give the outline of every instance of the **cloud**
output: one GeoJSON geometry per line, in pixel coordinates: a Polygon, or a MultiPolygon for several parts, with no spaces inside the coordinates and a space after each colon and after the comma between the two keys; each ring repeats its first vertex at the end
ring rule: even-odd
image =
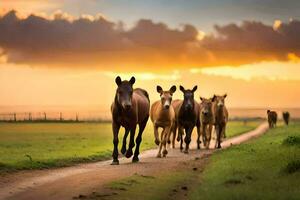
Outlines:
{"type": "Polygon", "coordinates": [[[167,71],[171,69],[194,68],[205,66],[238,65],[264,61],[287,61],[291,54],[298,58],[300,54],[300,37],[300,21],[294,20],[287,23],[276,23],[276,29],[271,25],[266,25],[260,22],[246,21],[240,25],[230,24],[222,26],[215,25],[216,34],[205,34],[192,25],[186,24],[180,28],[174,29],[163,23],[156,23],[148,19],[141,19],[131,29],[125,29],[123,23],[111,21],[101,15],[96,16],[82,15],[78,19],[60,11],[50,16],[32,14],[24,18],[18,17],[15,11],[11,11],[0,17],[0,48],[4,51],[7,62],[21,64],[28,64],[34,66],[96,68],[107,70],[125,70],[129,68],[142,70],[146,69],[167,71]]]}
{"type": "Polygon", "coordinates": [[[300,52],[300,39],[298,36],[300,33],[300,21],[293,20],[288,23],[277,23],[275,30],[272,26],[266,25],[260,22],[245,21],[239,26],[236,24],[231,24],[223,26],[215,26],[217,36],[211,35],[206,37],[202,42],[202,46],[212,52],[215,57],[219,59],[218,61],[224,64],[244,64],[262,61],[266,61],[275,60],[284,61],[288,60],[288,54],[291,52],[298,56],[300,52]]]}

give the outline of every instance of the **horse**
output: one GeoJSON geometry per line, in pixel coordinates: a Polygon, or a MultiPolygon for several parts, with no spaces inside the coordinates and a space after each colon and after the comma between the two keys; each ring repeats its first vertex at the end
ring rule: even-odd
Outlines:
{"type": "Polygon", "coordinates": [[[221,148],[221,140],[222,138],[226,138],[226,127],[228,120],[228,111],[225,105],[225,99],[227,96],[227,94],[221,96],[217,95],[214,95],[212,100],[213,102],[212,107],[214,119],[214,124],[217,138],[215,148],[221,148]]]}
{"type": "Polygon", "coordinates": [[[119,130],[121,126],[125,128],[125,133],[123,138],[123,142],[121,150],[121,153],[127,157],[125,158],[130,158],[133,154],[132,150],[135,145],[134,141],[136,129],[137,125],[139,125],[139,130],[138,134],[136,138],[136,146],[132,162],[139,162],[139,150],[142,139],[142,135],[147,123],[149,116],[150,102],[148,92],[140,88],[132,89],[135,82],[135,78],[133,77],[128,81],[123,79],[123,82],[119,76],[115,80],[116,85],[117,83],[117,88],[115,96],[114,101],[111,106],[112,120],[113,139],[113,143],[114,147],[112,156],[113,158],[112,165],[119,165],[118,154],[118,146],[119,140],[118,138],[119,130]],[[130,139],[128,149],[126,149],[126,139],[130,131],[130,139]]]}
{"type": "Polygon", "coordinates": [[[200,106],[200,121],[201,133],[203,140],[204,146],[208,149],[210,145],[211,138],[212,128],[214,124],[213,112],[212,110],[213,98],[209,98],[209,99],[201,97],[200,98],[201,101],[200,106]]]}
{"type": "Polygon", "coordinates": [[[176,86],[172,86],[168,91],[164,91],[160,86],[157,86],[157,91],[160,95],[160,100],[157,101],[152,104],[150,114],[151,121],[153,122],[154,129],[155,143],[159,146],[159,150],[157,156],[159,158],[161,157],[161,153],[162,147],[164,148],[163,153],[163,157],[167,157],[166,156],[168,152],[166,148],[166,144],[168,139],[170,136],[171,129],[175,121],[175,113],[173,108],[171,105],[173,93],[176,91],[176,86]],[[163,129],[161,133],[161,142],[159,139],[158,127],[164,128],[163,129]]]}
{"type": "Polygon", "coordinates": [[[290,114],[289,112],[283,112],[282,115],[284,121],[287,126],[289,124],[290,114]]]}
{"type": "Polygon", "coordinates": [[[267,110],[267,114],[268,118],[269,128],[274,128],[276,126],[277,120],[277,113],[275,111],[267,110]]]}
{"type": "Polygon", "coordinates": [[[178,128],[178,132],[177,141],[180,141],[180,149],[182,152],[183,148],[183,141],[184,129],[186,135],[184,139],[186,145],[185,148],[184,153],[188,153],[189,151],[189,145],[191,141],[191,135],[193,130],[196,125],[197,129],[198,138],[197,143],[197,148],[200,149],[200,130],[199,109],[199,105],[194,99],[194,92],[198,89],[196,85],[192,90],[188,89],[187,90],[182,86],[180,86],[180,90],[183,92],[184,96],[184,100],[174,100],[172,104],[173,107],[175,111],[175,115],[176,119],[175,124],[172,129],[173,135],[173,143],[175,143],[176,132],[178,128]]]}

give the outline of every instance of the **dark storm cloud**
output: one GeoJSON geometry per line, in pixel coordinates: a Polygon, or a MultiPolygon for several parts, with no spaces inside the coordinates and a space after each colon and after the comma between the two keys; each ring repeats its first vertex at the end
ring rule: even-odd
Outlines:
{"type": "Polygon", "coordinates": [[[52,66],[79,66],[104,68],[124,64],[147,67],[154,66],[175,66],[179,67],[194,66],[222,65],[227,64],[238,65],[267,60],[286,60],[288,52],[299,55],[300,49],[300,22],[296,20],[281,24],[277,29],[259,22],[245,21],[242,25],[232,24],[221,26],[215,26],[216,35],[206,35],[202,41],[197,40],[198,31],[193,25],[185,25],[180,29],[172,29],[162,23],[155,23],[151,20],[142,19],[132,28],[125,31],[119,23],[112,22],[102,17],[92,20],[81,18],[70,21],[58,16],[53,19],[49,19],[33,15],[23,19],[18,18],[15,12],[11,11],[0,18],[0,47],[8,58],[8,62],[52,66]]]}

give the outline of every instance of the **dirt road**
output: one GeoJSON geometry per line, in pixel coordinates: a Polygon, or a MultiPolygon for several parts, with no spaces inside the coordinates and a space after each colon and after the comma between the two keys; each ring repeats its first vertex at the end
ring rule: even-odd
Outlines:
{"type": "MultiPolygon", "coordinates": [[[[130,176],[136,173],[146,175],[151,175],[160,173],[164,170],[180,167],[180,163],[196,159],[194,158],[202,158],[213,153],[214,150],[191,150],[189,154],[184,154],[179,151],[179,149],[170,149],[167,158],[156,158],[157,149],[145,151],[141,154],[139,163],[131,163],[131,159],[121,158],[119,166],[110,166],[111,161],[106,161],[88,164],[82,164],[71,167],[57,169],[41,170],[23,171],[11,174],[4,175],[0,177],[0,199],[11,199],[26,200],[41,199],[45,200],[49,199],[53,199],[57,200],[62,199],[71,199],[80,195],[85,195],[90,194],[112,181],[130,176]]],[[[227,148],[232,145],[236,145],[263,134],[269,129],[266,121],[254,130],[239,136],[227,140],[222,143],[222,148],[227,148]]],[[[191,147],[195,148],[196,144],[191,147]]],[[[213,141],[211,145],[215,145],[213,141]]]]}

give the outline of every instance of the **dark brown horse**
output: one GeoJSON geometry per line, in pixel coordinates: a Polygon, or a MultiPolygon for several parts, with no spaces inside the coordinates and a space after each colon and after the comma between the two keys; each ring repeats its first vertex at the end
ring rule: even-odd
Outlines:
{"type": "MultiPolygon", "coordinates": [[[[183,86],[180,86],[180,90],[182,91],[184,96],[184,100],[174,100],[172,104],[173,107],[175,111],[175,117],[176,119],[175,124],[172,131],[173,133],[173,140],[175,140],[176,132],[177,128],[178,129],[178,133],[177,140],[180,141],[180,150],[184,149],[183,148],[183,139],[184,131],[185,129],[185,135],[186,133],[184,140],[186,145],[185,148],[184,153],[188,153],[189,147],[189,145],[191,141],[191,135],[194,128],[196,125],[198,135],[199,137],[200,136],[200,131],[199,110],[199,105],[194,99],[194,93],[197,89],[197,85],[191,90],[187,89],[186,91],[183,86]]],[[[198,144],[198,148],[200,148],[200,141],[198,136],[198,138],[197,143],[198,144]]]]}
{"type": "Polygon", "coordinates": [[[282,115],[284,121],[287,126],[289,124],[290,114],[289,112],[283,112],[282,115]]]}
{"type": "Polygon", "coordinates": [[[276,126],[277,120],[277,113],[275,111],[267,110],[267,114],[269,126],[269,128],[274,128],[276,126]]]}
{"type": "Polygon", "coordinates": [[[118,145],[119,141],[118,136],[119,130],[121,126],[125,128],[125,133],[123,138],[123,142],[121,152],[123,154],[129,159],[133,154],[132,148],[135,146],[134,139],[136,130],[136,126],[139,125],[139,130],[138,134],[136,138],[136,146],[132,162],[138,162],[139,160],[138,156],[139,152],[140,144],[142,140],[142,134],[148,121],[150,104],[148,93],[144,90],[139,88],[133,90],[133,84],[135,83],[135,79],[133,76],[129,81],[123,80],[118,76],[115,80],[118,87],[116,93],[114,101],[111,107],[112,117],[113,140],[114,147],[112,157],[113,155],[113,160],[112,165],[119,165],[118,156],[118,145]],[[127,150],[126,148],[126,139],[129,133],[130,131],[130,140],[129,145],[127,150]]]}

